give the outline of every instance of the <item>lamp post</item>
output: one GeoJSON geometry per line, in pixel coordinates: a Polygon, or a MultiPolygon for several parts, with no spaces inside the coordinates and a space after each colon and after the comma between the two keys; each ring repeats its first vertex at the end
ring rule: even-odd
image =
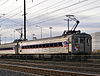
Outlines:
{"type": "Polygon", "coordinates": [[[54,28],[50,27],[49,26],[50,32],[50,39],[52,36],[52,29],[54,28]]]}
{"type": "Polygon", "coordinates": [[[6,36],[4,37],[5,39],[5,44],[6,42],[6,36]]]}
{"type": "Polygon", "coordinates": [[[42,38],[42,27],[37,25],[36,27],[39,27],[41,30],[41,40],[42,38]]]}
{"type": "Polygon", "coordinates": [[[14,41],[15,39],[15,29],[14,31],[14,41]]]}
{"type": "Polygon", "coordinates": [[[13,39],[12,34],[10,34],[11,40],[13,39]]]}
{"type": "Polygon", "coordinates": [[[36,40],[37,39],[35,35],[36,34],[32,34],[33,41],[34,40],[36,40]]]}

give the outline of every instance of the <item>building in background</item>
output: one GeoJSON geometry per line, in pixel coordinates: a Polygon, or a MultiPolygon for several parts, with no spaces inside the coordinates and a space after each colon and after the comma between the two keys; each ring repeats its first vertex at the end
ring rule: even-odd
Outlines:
{"type": "Polygon", "coordinates": [[[92,36],[92,51],[95,53],[100,53],[100,32],[96,32],[91,34],[92,36]]]}

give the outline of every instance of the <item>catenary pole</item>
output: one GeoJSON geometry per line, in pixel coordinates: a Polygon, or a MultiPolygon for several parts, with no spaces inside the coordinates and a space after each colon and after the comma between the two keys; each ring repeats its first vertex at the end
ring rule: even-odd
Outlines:
{"type": "Polygon", "coordinates": [[[24,0],[24,40],[26,40],[26,0],[24,0]]]}

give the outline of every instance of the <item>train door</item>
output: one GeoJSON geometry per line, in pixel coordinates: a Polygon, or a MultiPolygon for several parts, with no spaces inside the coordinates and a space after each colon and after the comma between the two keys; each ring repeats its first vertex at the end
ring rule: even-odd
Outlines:
{"type": "Polygon", "coordinates": [[[85,54],[87,54],[91,53],[91,39],[88,37],[81,37],[80,40],[80,51],[85,54]]]}
{"type": "Polygon", "coordinates": [[[87,53],[87,54],[91,54],[92,49],[91,42],[91,37],[87,37],[85,40],[85,49],[87,53]]]}
{"type": "Polygon", "coordinates": [[[16,44],[14,50],[15,48],[15,54],[19,54],[19,50],[20,46],[17,42],[17,46],[16,44]]]}
{"type": "Polygon", "coordinates": [[[75,36],[77,37],[73,38],[73,53],[76,54],[80,54],[85,52],[85,37],[79,37],[75,36]]]}
{"type": "Polygon", "coordinates": [[[80,53],[85,53],[86,48],[85,44],[86,44],[85,40],[86,42],[86,38],[84,37],[80,37],[79,40],[80,45],[79,43],[80,47],[79,46],[80,53]]]}

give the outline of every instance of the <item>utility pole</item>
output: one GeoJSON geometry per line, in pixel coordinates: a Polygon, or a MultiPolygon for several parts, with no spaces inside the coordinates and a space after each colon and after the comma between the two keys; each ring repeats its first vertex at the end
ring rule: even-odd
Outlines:
{"type": "Polygon", "coordinates": [[[20,39],[22,40],[23,35],[22,30],[22,28],[17,29],[15,30],[20,33],[20,39]]]}
{"type": "Polygon", "coordinates": [[[26,0],[24,0],[24,40],[26,40],[26,0]]]}

